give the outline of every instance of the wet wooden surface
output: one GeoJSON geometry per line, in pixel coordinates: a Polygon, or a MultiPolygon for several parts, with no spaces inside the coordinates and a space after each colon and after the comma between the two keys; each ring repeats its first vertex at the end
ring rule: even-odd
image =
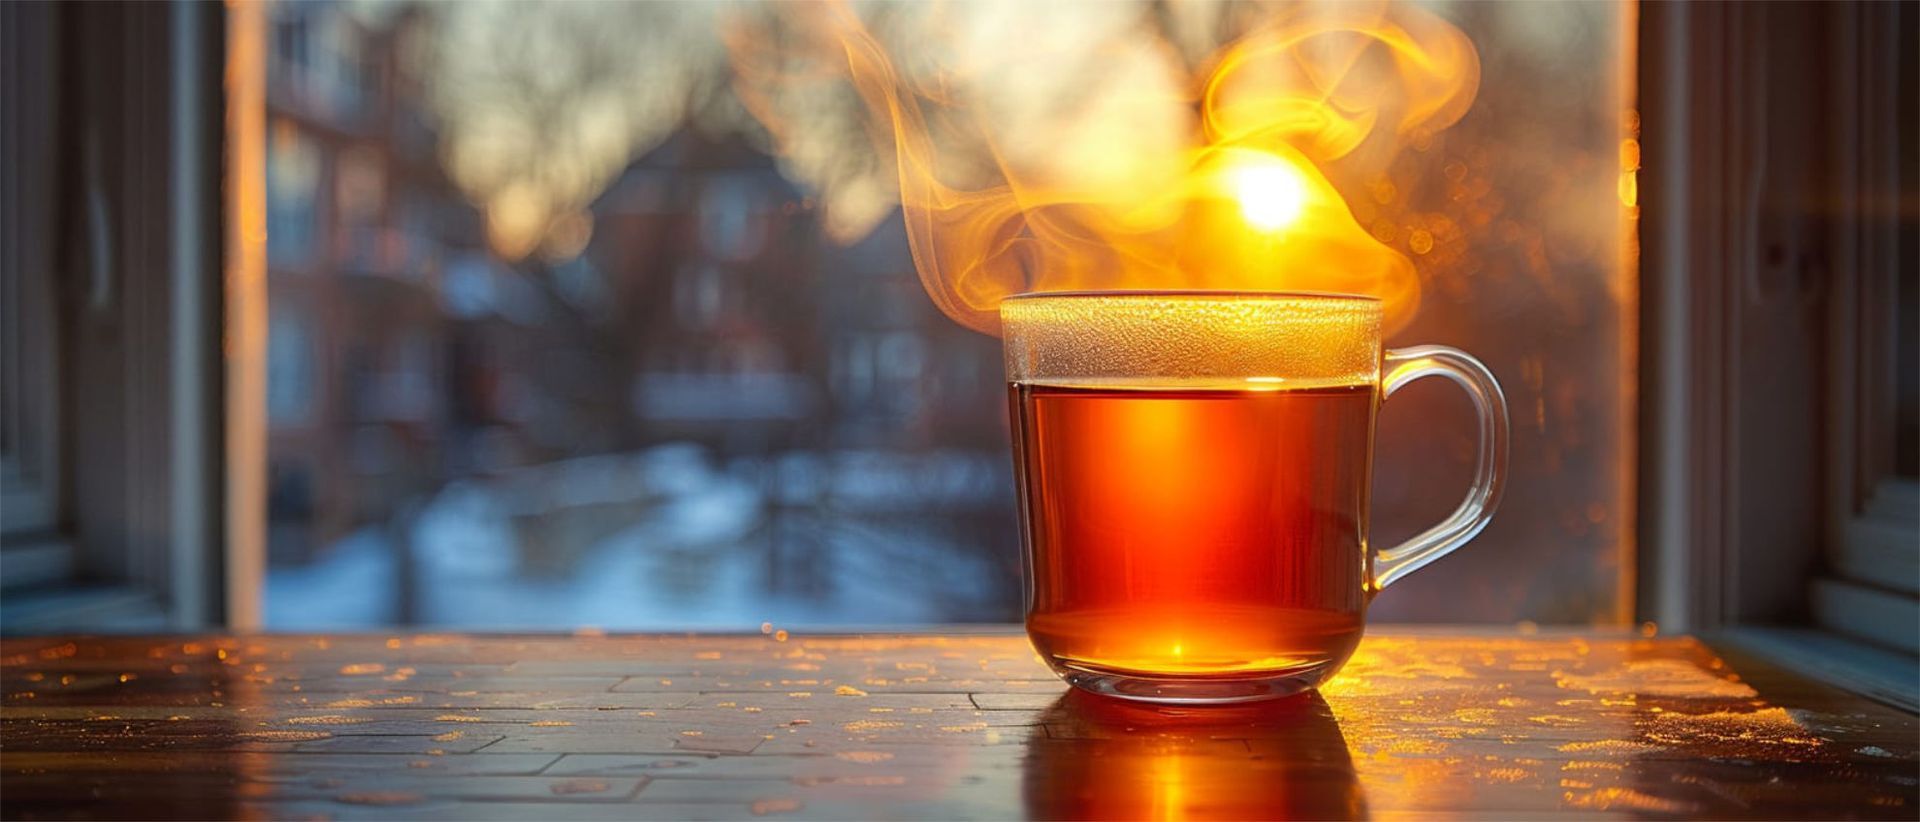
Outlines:
{"type": "Polygon", "coordinates": [[[1916,718],[1685,638],[1581,635],[1536,636],[1387,633],[1373,636],[1325,693],[1246,708],[1157,710],[1068,693],[1014,632],[931,635],[482,637],[459,635],[20,639],[3,642],[4,703],[0,703],[0,814],[8,818],[823,818],[1334,818],[1431,812],[1534,818],[1548,815],[1789,818],[1916,817],[1916,718]]]}

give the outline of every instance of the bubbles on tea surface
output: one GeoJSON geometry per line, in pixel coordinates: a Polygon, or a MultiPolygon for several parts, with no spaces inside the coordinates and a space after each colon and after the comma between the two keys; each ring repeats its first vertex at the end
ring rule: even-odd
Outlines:
{"type": "Polygon", "coordinates": [[[1058,385],[1246,388],[1251,383],[1306,388],[1373,383],[1380,369],[1381,303],[1367,298],[1323,295],[1186,292],[1035,295],[1007,300],[1001,308],[1009,378],[1014,381],[1058,385]]]}

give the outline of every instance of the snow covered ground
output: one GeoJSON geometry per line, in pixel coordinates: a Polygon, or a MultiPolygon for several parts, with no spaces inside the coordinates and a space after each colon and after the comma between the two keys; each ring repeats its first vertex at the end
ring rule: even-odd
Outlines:
{"type": "Polygon", "coordinates": [[[1019,585],[1010,478],[999,454],[852,452],[791,454],[719,465],[694,445],[668,445],[633,454],[598,456],[524,469],[510,476],[452,483],[423,505],[409,525],[368,527],[340,540],[310,565],[271,568],[266,597],[267,625],[279,630],[369,629],[395,623],[402,612],[401,534],[408,535],[416,578],[418,624],[477,630],[662,629],[756,629],[763,621],[781,625],[875,625],[1016,619],[1019,585]]]}

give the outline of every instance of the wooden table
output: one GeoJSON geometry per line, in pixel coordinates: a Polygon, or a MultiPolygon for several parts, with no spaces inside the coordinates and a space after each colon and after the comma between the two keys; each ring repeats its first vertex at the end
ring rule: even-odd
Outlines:
{"type": "Polygon", "coordinates": [[[531,819],[919,818],[1353,817],[1429,812],[1532,818],[1546,815],[1906,818],[1920,814],[1916,718],[1685,638],[1566,634],[1533,636],[1384,632],[1369,638],[1338,680],[1321,694],[1242,708],[1153,709],[1068,693],[1013,631],[927,635],[815,636],[241,636],[16,639],[3,642],[4,702],[0,704],[0,813],[9,818],[189,817],[531,819]]]}

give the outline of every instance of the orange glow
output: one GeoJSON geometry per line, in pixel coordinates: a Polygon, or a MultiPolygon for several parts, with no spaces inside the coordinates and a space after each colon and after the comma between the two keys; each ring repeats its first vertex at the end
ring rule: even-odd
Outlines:
{"type": "Polygon", "coordinates": [[[1265,164],[1248,164],[1234,171],[1234,194],[1240,205],[1242,214],[1249,225],[1259,230],[1271,232],[1288,226],[1299,220],[1305,207],[1308,194],[1304,183],[1297,172],[1284,163],[1273,162],[1265,164]]]}
{"type": "Polygon", "coordinates": [[[225,429],[227,537],[225,605],[228,625],[243,630],[259,626],[266,553],[267,492],[265,407],[268,304],[266,265],[266,57],[268,24],[265,4],[230,1],[226,5],[227,54],[225,78],[227,165],[224,208],[227,219],[224,283],[226,336],[223,342],[226,378],[225,429]]]}
{"type": "Polygon", "coordinates": [[[1160,820],[1174,820],[1187,818],[1187,811],[1191,800],[1186,789],[1189,779],[1182,756],[1176,752],[1151,758],[1147,764],[1148,776],[1147,802],[1145,818],[1160,820]]]}
{"type": "Polygon", "coordinates": [[[1638,201],[1637,173],[1640,167],[1640,147],[1637,139],[1627,138],[1622,141],[1620,154],[1621,172],[1619,187],[1619,195],[1622,205],[1630,209],[1637,207],[1638,201]]]}
{"type": "MultiPolygon", "coordinates": [[[[1027,815],[1043,819],[1347,819],[1368,817],[1367,795],[1358,779],[1339,720],[1318,693],[1248,705],[1181,708],[1143,705],[1075,692],[1066,693],[1038,716],[1050,727],[1071,728],[1085,739],[1074,747],[1030,745],[1022,773],[1027,815]]],[[[1397,766],[1416,760],[1405,758],[1392,761],[1397,766]]]]}
{"type": "MultiPolygon", "coordinates": [[[[1388,332],[1405,324],[1419,305],[1420,279],[1405,253],[1362,228],[1327,174],[1381,170],[1403,144],[1420,144],[1461,117],[1473,100],[1480,72],[1477,53],[1459,29],[1413,6],[1344,3],[1291,8],[1191,70],[1171,45],[1131,27],[1114,34],[1103,75],[1075,109],[1061,112],[1053,98],[1029,98],[1004,78],[980,99],[968,99],[970,83],[1006,69],[1005,60],[955,59],[930,71],[919,53],[903,64],[848,6],[787,5],[783,39],[736,30],[730,39],[740,97],[782,144],[783,156],[808,154],[786,113],[795,98],[815,99],[824,79],[849,78],[875,122],[871,135],[894,164],[911,250],[926,291],[946,314],[976,331],[999,333],[998,302],[1015,293],[1119,289],[1308,290],[1372,295],[1384,300],[1388,332]],[[837,66],[796,55],[836,53],[837,66]]],[[[1057,85],[1066,71],[1042,47],[1020,57],[1022,78],[1057,85]]]]}

